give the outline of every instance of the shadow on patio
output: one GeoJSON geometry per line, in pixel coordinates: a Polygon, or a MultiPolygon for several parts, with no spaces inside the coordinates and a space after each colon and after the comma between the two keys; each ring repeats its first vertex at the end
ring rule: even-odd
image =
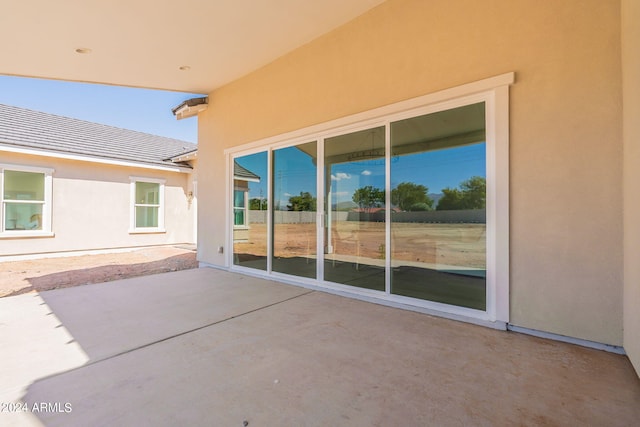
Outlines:
{"type": "Polygon", "coordinates": [[[23,400],[29,405],[41,402],[69,403],[73,410],[35,413],[45,426],[239,425],[329,425],[633,425],[640,417],[640,381],[624,356],[508,332],[503,332],[212,269],[197,269],[87,286],[43,292],[39,295],[88,356],[86,365],[34,382],[23,400]]]}

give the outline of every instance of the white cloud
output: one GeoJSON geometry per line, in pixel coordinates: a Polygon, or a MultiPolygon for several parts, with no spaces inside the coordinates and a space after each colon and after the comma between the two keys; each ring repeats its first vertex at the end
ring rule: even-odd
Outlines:
{"type": "Polygon", "coordinates": [[[333,194],[337,197],[341,197],[350,195],[351,193],[347,191],[340,191],[333,194]]]}
{"type": "Polygon", "coordinates": [[[335,181],[340,181],[344,179],[350,179],[351,177],[351,175],[347,173],[344,173],[340,172],[334,175],[334,174],[331,175],[331,179],[335,181]]]}
{"type": "Polygon", "coordinates": [[[363,175],[368,176],[372,174],[372,172],[368,170],[365,170],[360,173],[363,175]]]}
{"type": "Polygon", "coordinates": [[[286,193],[285,191],[284,196],[289,197],[293,196],[293,195],[287,192],[286,193]]]}

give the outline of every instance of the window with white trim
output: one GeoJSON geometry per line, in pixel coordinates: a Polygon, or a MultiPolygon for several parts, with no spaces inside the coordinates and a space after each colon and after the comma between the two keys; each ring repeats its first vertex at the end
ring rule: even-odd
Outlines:
{"type": "Polygon", "coordinates": [[[34,236],[40,236],[51,233],[51,205],[52,169],[13,165],[0,165],[0,193],[1,213],[0,236],[7,237],[34,236]]]}
{"type": "Polygon", "coordinates": [[[130,226],[131,232],[164,232],[164,186],[165,180],[159,179],[131,177],[131,197],[132,201],[131,224],[130,226]]]}
{"type": "Polygon", "coordinates": [[[248,212],[247,195],[248,193],[246,189],[240,188],[236,188],[234,191],[234,196],[233,200],[234,206],[234,227],[246,227],[247,225],[248,212]]]}

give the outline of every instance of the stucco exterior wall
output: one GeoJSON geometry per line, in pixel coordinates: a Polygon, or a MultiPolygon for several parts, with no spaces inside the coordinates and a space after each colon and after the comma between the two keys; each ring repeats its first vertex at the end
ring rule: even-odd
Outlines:
{"type": "Polygon", "coordinates": [[[636,0],[623,0],[622,5],[623,93],[624,112],[623,118],[624,158],[624,197],[625,201],[624,214],[625,240],[624,245],[625,257],[624,278],[624,349],[635,367],[636,372],[640,374],[640,223],[640,69],[640,3],[636,0]]]}
{"type": "Polygon", "coordinates": [[[620,0],[568,0],[550,3],[533,0],[390,0],[371,11],[253,73],[211,93],[209,109],[199,116],[200,198],[201,219],[199,258],[204,262],[224,266],[225,256],[217,253],[217,247],[225,245],[225,225],[226,170],[223,149],[511,71],[516,72],[516,83],[511,89],[510,119],[511,251],[511,323],[523,327],[615,345],[622,345],[622,182],[620,0]]]}
{"type": "Polygon", "coordinates": [[[151,245],[193,242],[193,230],[194,216],[187,198],[190,175],[185,173],[168,172],[83,162],[3,152],[2,163],[53,168],[52,199],[52,230],[55,237],[21,238],[0,238],[0,256],[69,251],[106,249],[151,245]],[[165,233],[129,234],[131,205],[130,200],[130,176],[165,179],[165,233]]]}
{"type": "Polygon", "coordinates": [[[191,238],[187,241],[197,244],[198,224],[198,159],[196,158],[189,162],[193,169],[193,172],[189,174],[187,185],[187,195],[191,194],[192,196],[191,201],[187,208],[190,212],[188,216],[192,220],[190,233],[191,238]]]}

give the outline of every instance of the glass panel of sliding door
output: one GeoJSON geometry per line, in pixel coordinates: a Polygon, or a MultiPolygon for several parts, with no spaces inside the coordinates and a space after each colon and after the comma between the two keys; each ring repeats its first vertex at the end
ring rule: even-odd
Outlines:
{"type": "Polygon", "coordinates": [[[324,153],[325,183],[325,210],[326,214],[324,280],[332,282],[382,291],[385,289],[385,127],[378,127],[325,139],[324,153]]]}
{"type": "Polygon", "coordinates": [[[267,271],[267,244],[268,174],[267,151],[235,158],[234,162],[233,187],[233,264],[267,271]]]}
{"type": "Polygon", "coordinates": [[[391,148],[393,155],[391,166],[391,293],[400,295],[486,311],[486,184],[485,109],[484,102],[398,121],[391,124],[391,148]]]}
{"type": "Polygon", "coordinates": [[[304,277],[316,278],[316,252],[317,176],[316,166],[317,154],[317,145],[315,141],[295,146],[274,150],[273,155],[273,248],[272,271],[304,277]]]}

